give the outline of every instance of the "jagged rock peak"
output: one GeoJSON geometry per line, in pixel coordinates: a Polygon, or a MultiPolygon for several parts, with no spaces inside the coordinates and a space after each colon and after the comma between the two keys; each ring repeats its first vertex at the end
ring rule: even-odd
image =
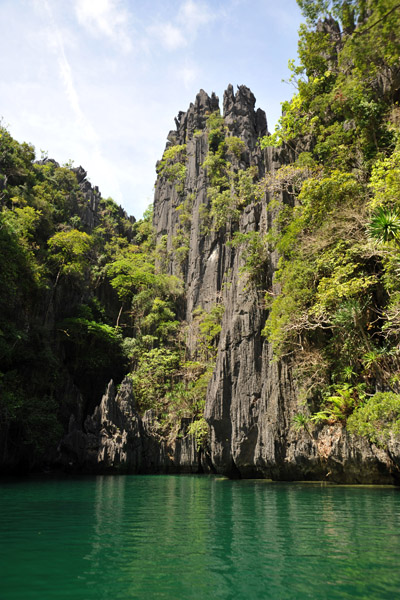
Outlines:
{"type": "MultiPolygon", "coordinates": [[[[82,222],[88,229],[90,234],[100,223],[100,206],[102,198],[101,193],[98,186],[93,186],[87,178],[87,171],[81,166],[69,169],[75,174],[79,187],[84,199],[81,203],[75,205],[72,209],[81,218],[82,222]]],[[[134,224],[136,220],[134,216],[129,216],[122,206],[118,206],[118,214],[121,219],[128,220],[134,224]]],[[[36,164],[43,165],[50,163],[59,168],[60,164],[51,158],[45,158],[36,162],[36,164]]],[[[132,238],[132,232],[128,229],[123,232],[130,242],[132,238]]]]}
{"type": "Polygon", "coordinates": [[[235,95],[233,87],[230,83],[224,94],[223,107],[225,122],[233,135],[240,137],[249,142],[253,138],[257,139],[258,137],[266,135],[267,131],[267,122],[265,112],[260,109],[255,110],[256,99],[254,95],[248,87],[244,85],[237,86],[238,88],[235,95]]]}
{"type": "MultiPolygon", "coordinates": [[[[235,95],[233,87],[230,83],[224,93],[223,110],[225,121],[232,135],[237,135],[246,140],[252,136],[256,138],[267,134],[267,123],[265,112],[260,109],[255,110],[255,97],[249,88],[244,85],[239,85],[235,95]]],[[[202,88],[197,95],[194,103],[191,103],[187,112],[180,111],[175,119],[176,130],[170,131],[168,137],[168,144],[186,144],[193,136],[194,132],[205,129],[207,116],[211,113],[220,110],[218,98],[213,91],[210,97],[202,88]]]]}
{"type": "Polygon", "coordinates": [[[241,110],[245,114],[254,110],[256,100],[254,95],[248,87],[244,85],[239,86],[235,95],[233,85],[229,84],[224,94],[223,104],[224,116],[228,116],[232,111],[237,112],[241,110]]]}
{"type": "Polygon", "coordinates": [[[171,131],[167,139],[172,143],[176,143],[183,144],[192,138],[195,131],[204,129],[206,124],[206,119],[209,113],[219,110],[219,100],[213,91],[210,97],[202,88],[197,95],[194,104],[191,103],[187,112],[180,111],[175,119],[176,131],[171,131]]]}
{"type": "Polygon", "coordinates": [[[87,175],[87,171],[81,166],[77,167],[72,169],[76,176],[78,184],[80,184],[86,179],[87,175]]]}

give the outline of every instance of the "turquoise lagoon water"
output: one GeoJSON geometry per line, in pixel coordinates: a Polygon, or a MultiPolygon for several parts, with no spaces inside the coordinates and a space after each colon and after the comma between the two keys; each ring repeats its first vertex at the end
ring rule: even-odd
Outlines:
{"type": "Polygon", "coordinates": [[[183,599],[334,599],[338,598],[389,599],[400,598],[400,490],[393,488],[337,487],[314,484],[273,483],[260,480],[234,481],[206,476],[101,476],[83,479],[0,481],[0,600],[183,599]]]}

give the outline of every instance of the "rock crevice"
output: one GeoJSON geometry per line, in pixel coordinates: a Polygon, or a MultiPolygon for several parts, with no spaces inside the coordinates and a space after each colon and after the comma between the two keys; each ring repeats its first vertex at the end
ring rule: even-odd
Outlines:
{"type": "MultiPolygon", "coordinates": [[[[209,427],[209,457],[199,452],[192,437],[181,434],[171,447],[157,432],[150,413],[141,418],[137,414],[128,380],[124,381],[117,394],[111,383],[94,415],[85,421],[85,431],[78,432],[72,423],[66,447],[77,455],[77,462],[92,468],[123,468],[134,472],[213,471],[235,477],[261,477],[285,480],[321,480],[348,483],[392,483],[398,481],[400,451],[395,439],[389,443],[388,452],[348,434],[343,426],[337,425],[306,431],[297,431],[293,425],[293,418],[299,409],[296,387],[290,365],[286,360],[275,361],[270,344],[262,335],[267,315],[263,300],[264,290],[272,286],[279,256],[272,252],[265,258],[262,285],[257,288],[243,272],[244,258],[241,249],[225,243],[233,233],[232,229],[205,228],[203,214],[211,207],[208,192],[209,181],[203,165],[208,149],[206,122],[209,113],[219,110],[218,98],[201,90],[186,113],[178,113],[175,131],[170,132],[167,144],[186,144],[186,174],[182,190],[159,173],[156,186],[154,205],[154,225],[158,242],[166,236],[169,273],[183,277],[186,297],[183,317],[188,324],[187,351],[194,352],[196,345],[193,311],[198,307],[207,310],[219,301],[225,307],[215,368],[207,391],[205,417],[209,427]],[[180,227],[178,206],[190,197],[191,213],[187,256],[183,263],[178,261],[174,252],[173,241],[180,227]]],[[[256,164],[260,177],[294,160],[293,151],[287,148],[261,150],[257,139],[268,132],[264,111],[255,108],[255,97],[247,87],[239,86],[235,94],[231,84],[224,94],[223,104],[225,125],[229,134],[239,137],[246,146],[241,158],[245,168],[256,164]]],[[[271,215],[267,208],[270,199],[267,194],[260,200],[249,204],[242,211],[234,230],[241,233],[266,232],[271,225],[271,215]]]]}

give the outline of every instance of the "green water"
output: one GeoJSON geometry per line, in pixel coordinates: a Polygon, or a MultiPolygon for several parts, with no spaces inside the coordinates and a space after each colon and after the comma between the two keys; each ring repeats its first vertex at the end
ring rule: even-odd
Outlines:
{"type": "Polygon", "coordinates": [[[392,488],[329,487],[309,484],[281,484],[262,481],[230,481],[214,477],[188,476],[107,476],[75,480],[37,480],[0,482],[0,600],[6,600],[175,599],[312,599],[358,598],[371,599],[400,598],[400,491],[392,488]]]}

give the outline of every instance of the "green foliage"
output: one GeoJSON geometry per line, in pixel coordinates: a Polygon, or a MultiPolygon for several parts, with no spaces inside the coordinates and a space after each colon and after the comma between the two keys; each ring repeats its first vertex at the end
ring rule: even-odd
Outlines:
{"type": "Polygon", "coordinates": [[[131,245],[121,251],[117,256],[115,260],[108,265],[107,270],[112,287],[116,290],[120,299],[124,301],[131,300],[135,292],[148,288],[154,287],[156,280],[154,264],[148,260],[148,256],[140,251],[140,247],[131,245]]]}
{"type": "Polygon", "coordinates": [[[13,210],[7,211],[4,212],[4,219],[9,227],[24,245],[29,247],[29,242],[33,239],[36,228],[41,215],[40,211],[35,210],[32,206],[25,206],[22,208],[17,207],[13,210]]]}
{"type": "Polygon", "coordinates": [[[166,342],[174,337],[177,333],[179,327],[179,323],[176,319],[175,313],[172,307],[171,301],[167,301],[157,297],[153,300],[149,313],[143,318],[142,325],[142,329],[145,333],[154,335],[159,340],[166,342]]]}
{"type": "Polygon", "coordinates": [[[355,387],[352,386],[348,383],[344,383],[333,387],[334,395],[329,395],[326,397],[323,405],[323,409],[311,416],[311,421],[318,423],[321,422],[329,422],[330,424],[338,422],[345,422],[355,409],[365,398],[364,390],[365,386],[362,383],[355,387]]]}
{"type": "Polygon", "coordinates": [[[219,111],[215,111],[207,117],[206,128],[208,134],[208,138],[210,151],[214,153],[218,151],[220,144],[224,141],[225,137],[226,130],[223,117],[220,115],[219,111]]]}
{"type": "Polygon", "coordinates": [[[382,74],[391,72],[400,51],[400,43],[396,33],[400,24],[400,16],[394,0],[379,0],[373,3],[360,0],[352,2],[341,0],[331,2],[298,0],[309,23],[300,30],[299,52],[300,66],[290,65],[293,80],[298,88],[298,92],[291,101],[283,104],[283,114],[273,138],[261,140],[263,145],[287,143],[293,147],[296,139],[306,137],[313,140],[313,151],[316,158],[327,167],[339,167],[345,164],[347,169],[368,170],[374,160],[384,148],[392,143],[393,134],[387,126],[387,102],[392,100],[396,87],[382,89],[382,74]],[[330,29],[323,26],[316,27],[317,21],[332,15],[338,20],[338,24],[330,22],[330,29]]]}
{"type": "Polygon", "coordinates": [[[0,217],[0,350],[0,358],[2,362],[2,370],[6,365],[11,368],[21,346],[26,340],[28,328],[27,317],[33,309],[39,291],[36,266],[32,261],[32,256],[10,226],[7,217],[7,213],[1,212],[0,217]],[[21,306],[25,310],[20,310],[21,306]]]}
{"type": "Polygon", "coordinates": [[[313,422],[346,422],[353,411],[361,411],[366,397],[378,389],[399,391],[398,345],[400,341],[400,262],[398,235],[400,201],[399,122],[397,100],[398,83],[392,71],[400,52],[400,13],[394,0],[380,0],[376,2],[299,0],[299,4],[308,21],[300,30],[299,65],[291,64],[291,80],[298,88],[292,100],[283,104],[283,114],[275,134],[260,141],[262,147],[287,144],[295,153],[301,150],[296,163],[266,177],[263,183],[267,192],[275,197],[270,206],[270,214],[274,221],[267,237],[268,248],[279,251],[280,259],[272,288],[267,291],[266,302],[270,309],[264,332],[272,343],[277,357],[290,356],[295,367],[299,385],[310,402],[313,422]],[[323,18],[333,16],[338,22],[323,23],[323,18]]]}
{"type": "Polygon", "coordinates": [[[234,136],[227,136],[227,129],[224,125],[223,117],[217,112],[211,114],[207,120],[207,126],[209,150],[205,160],[202,166],[207,172],[210,184],[207,192],[210,203],[210,209],[207,215],[212,221],[212,225],[215,230],[219,230],[230,224],[238,222],[242,209],[256,198],[256,186],[253,180],[258,176],[258,171],[254,166],[244,170],[238,168],[238,162],[245,149],[245,145],[242,140],[234,136]]]}
{"type": "Polygon", "coordinates": [[[356,207],[359,202],[364,190],[353,174],[339,171],[335,169],[323,177],[311,177],[305,180],[301,188],[299,195],[299,199],[303,207],[305,226],[317,226],[322,225],[324,221],[330,218],[334,218],[335,214],[344,206],[356,207]]]}
{"type": "MultiPolygon", "coordinates": [[[[136,233],[147,253],[152,232],[151,219],[134,226],[112,199],[102,199],[97,213],[98,225],[93,232],[86,221],[87,201],[81,191],[71,165],[60,167],[52,160],[34,164],[34,150],[30,145],[17,143],[4,128],[0,128],[0,356],[1,362],[0,385],[0,417],[1,461],[20,460],[28,468],[46,461],[56,447],[73,411],[77,415],[77,406],[73,404],[68,391],[73,383],[82,395],[82,416],[93,410],[110,378],[120,379],[127,365],[123,349],[123,336],[132,333],[128,328],[123,331],[114,326],[118,312],[118,298],[106,279],[109,265],[119,259],[136,233]]],[[[169,288],[169,282],[164,281],[162,287],[169,288]]]]}
{"type": "Polygon", "coordinates": [[[264,136],[260,138],[259,139],[260,148],[263,150],[270,147],[278,147],[281,145],[282,141],[280,137],[279,136],[279,126],[278,126],[273,134],[269,134],[264,136]]]}
{"type": "Polygon", "coordinates": [[[241,155],[245,150],[245,143],[239,138],[235,136],[230,136],[225,139],[226,153],[232,155],[238,159],[240,159],[241,155]]]}
{"type": "Polygon", "coordinates": [[[314,25],[320,19],[331,15],[340,20],[344,28],[353,30],[355,21],[364,19],[367,3],[363,0],[297,0],[300,8],[305,17],[314,25]]]}
{"type": "Polygon", "coordinates": [[[174,255],[181,267],[183,268],[189,255],[190,243],[190,238],[193,204],[195,196],[194,192],[185,196],[182,203],[176,208],[179,214],[179,225],[172,239],[172,244],[174,251],[174,255]]]}
{"type": "Polygon", "coordinates": [[[8,131],[2,126],[0,126],[0,188],[2,191],[0,198],[3,203],[8,201],[15,187],[19,185],[25,185],[30,182],[32,169],[32,163],[35,157],[34,149],[31,145],[24,143],[20,144],[12,138],[8,131]]]}
{"type": "Polygon", "coordinates": [[[380,446],[385,447],[391,436],[400,436],[400,395],[390,392],[378,392],[371,397],[363,404],[355,410],[353,414],[347,419],[347,429],[351,433],[366,437],[370,441],[380,446]]]}
{"type": "Polygon", "coordinates": [[[307,415],[299,412],[294,415],[292,421],[292,425],[295,430],[298,431],[304,430],[308,432],[309,430],[309,425],[311,421],[310,416],[307,415]]]}
{"type": "Polygon", "coordinates": [[[204,338],[207,344],[211,344],[219,334],[221,330],[221,322],[225,309],[221,304],[217,304],[212,307],[210,311],[202,314],[202,318],[199,325],[200,331],[204,338]]]}
{"type": "MultiPolygon", "coordinates": [[[[186,360],[181,342],[183,327],[177,320],[173,321],[173,314],[165,303],[156,302],[159,308],[157,315],[162,317],[157,320],[157,325],[168,329],[168,336],[147,334],[135,339],[125,340],[124,348],[130,357],[134,357],[134,367],[130,375],[139,410],[142,412],[149,409],[153,409],[161,432],[172,439],[178,434],[182,417],[194,419],[190,432],[195,435],[200,448],[205,438],[203,415],[207,388],[213,371],[217,342],[220,331],[220,322],[224,308],[216,304],[209,312],[198,310],[195,317],[199,330],[197,345],[197,360],[186,360]],[[173,330],[169,330],[169,324],[173,326],[173,330]]],[[[154,331],[153,317],[142,319],[154,331]]]]}
{"type": "Polygon", "coordinates": [[[69,317],[57,324],[59,338],[63,345],[65,356],[64,360],[74,378],[79,384],[81,392],[97,403],[104,391],[105,382],[113,378],[120,378],[127,367],[127,361],[124,355],[123,344],[123,338],[121,330],[101,321],[100,315],[96,315],[87,307],[77,307],[77,312],[79,316],[69,317]]]}
{"type": "MultiPolygon", "coordinates": [[[[298,259],[285,264],[284,270],[277,272],[277,280],[281,286],[280,294],[273,301],[267,322],[262,333],[267,336],[272,345],[277,356],[281,356],[295,347],[298,342],[299,335],[303,330],[312,329],[314,324],[309,318],[308,310],[311,304],[313,292],[312,286],[314,275],[314,270],[310,264],[298,259]]],[[[270,300],[266,296],[266,301],[270,300]]]]}
{"type": "Polygon", "coordinates": [[[261,285],[264,283],[265,275],[267,269],[268,251],[265,237],[258,231],[253,231],[245,234],[239,232],[235,232],[230,243],[235,247],[239,249],[241,257],[244,262],[241,272],[247,274],[250,280],[256,284],[261,285]]]}
{"type": "Polygon", "coordinates": [[[211,202],[210,216],[212,217],[215,229],[218,230],[225,226],[227,222],[237,222],[240,214],[236,198],[229,189],[224,190],[220,193],[216,187],[211,187],[208,191],[208,196],[211,202]]]}
{"type": "Polygon", "coordinates": [[[176,209],[179,213],[179,221],[181,226],[186,233],[190,233],[191,224],[192,220],[192,216],[193,204],[195,197],[194,193],[186,195],[183,201],[176,209]]]}
{"type": "Polygon", "coordinates": [[[167,148],[164,153],[162,158],[157,167],[157,171],[160,176],[165,177],[170,181],[175,183],[176,190],[180,193],[183,192],[186,175],[186,144],[182,145],[174,145],[167,148]]]}
{"type": "Polygon", "coordinates": [[[224,142],[221,142],[216,152],[209,151],[202,166],[206,170],[210,180],[211,187],[221,192],[229,186],[229,167],[231,166],[225,158],[224,154],[225,150],[224,142]]]}
{"type": "Polygon", "coordinates": [[[106,269],[111,285],[115,290],[122,303],[117,324],[131,328],[131,336],[136,337],[135,351],[130,353],[130,357],[134,362],[140,353],[141,348],[151,347],[156,343],[168,343],[176,333],[178,325],[175,315],[175,308],[174,304],[182,294],[182,283],[177,277],[158,272],[155,267],[155,260],[156,254],[152,246],[150,253],[146,239],[141,246],[132,244],[121,249],[113,261],[108,264],[106,269]]]}
{"type": "Polygon", "coordinates": [[[180,359],[180,355],[176,350],[160,347],[142,353],[138,362],[137,367],[131,374],[131,378],[133,386],[134,395],[140,411],[144,411],[152,408],[160,411],[160,405],[167,392],[171,390],[179,367],[180,359]]]}
{"type": "Polygon", "coordinates": [[[203,416],[199,419],[194,421],[189,425],[188,430],[188,434],[195,436],[197,448],[204,448],[207,442],[209,427],[203,416]]]}
{"type": "Polygon", "coordinates": [[[221,304],[214,304],[209,311],[206,311],[201,308],[198,308],[194,311],[193,315],[197,323],[199,331],[198,344],[200,354],[204,360],[209,360],[215,357],[217,349],[217,344],[219,340],[219,335],[221,331],[221,324],[223,315],[225,311],[225,307],[221,304]]]}
{"type": "Polygon", "coordinates": [[[369,183],[369,187],[373,193],[373,197],[370,202],[370,206],[372,210],[382,206],[386,208],[394,207],[399,204],[400,192],[400,150],[397,146],[392,153],[387,157],[376,161],[373,166],[369,183]]]}
{"type": "Polygon", "coordinates": [[[60,274],[79,277],[83,276],[85,267],[87,266],[87,259],[92,241],[90,237],[87,233],[73,229],[71,230],[58,232],[48,240],[48,244],[51,254],[50,260],[57,265],[60,274]]]}
{"type": "Polygon", "coordinates": [[[174,254],[179,264],[182,265],[185,263],[189,254],[189,242],[188,237],[185,233],[180,227],[175,235],[172,239],[172,245],[174,249],[174,254]]]}
{"type": "Polygon", "coordinates": [[[160,430],[173,441],[175,436],[181,435],[181,418],[193,419],[185,434],[195,434],[200,448],[204,443],[204,412],[205,400],[208,384],[212,374],[213,362],[183,361],[180,355],[180,361],[177,369],[171,373],[171,377],[161,386],[157,392],[154,406],[157,416],[160,430]]]}
{"type": "Polygon", "coordinates": [[[397,245],[400,241],[400,208],[392,209],[385,208],[381,206],[376,209],[372,215],[369,223],[368,230],[369,236],[381,243],[396,242],[397,245]]]}

